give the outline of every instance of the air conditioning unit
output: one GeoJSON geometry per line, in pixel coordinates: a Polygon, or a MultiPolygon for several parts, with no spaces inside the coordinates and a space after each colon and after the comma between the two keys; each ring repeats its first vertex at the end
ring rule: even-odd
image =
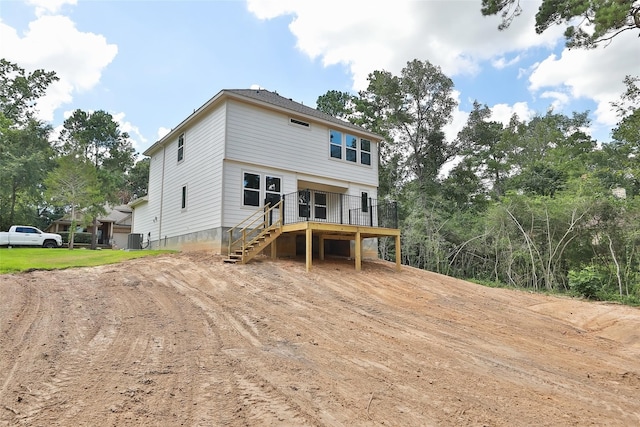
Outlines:
{"type": "Polygon", "coordinates": [[[133,233],[128,235],[128,249],[131,250],[141,250],[142,248],[143,238],[143,234],[142,234],[133,233]]]}

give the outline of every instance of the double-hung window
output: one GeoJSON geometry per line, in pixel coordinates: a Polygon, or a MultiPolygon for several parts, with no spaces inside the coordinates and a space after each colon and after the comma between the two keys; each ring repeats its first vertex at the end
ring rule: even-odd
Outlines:
{"type": "Polygon", "coordinates": [[[372,145],[370,140],[362,138],[349,134],[344,134],[338,131],[330,129],[329,134],[330,138],[330,157],[336,159],[367,166],[371,166],[372,158],[372,145]]]}
{"type": "Polygon", "coordinates": [[[347,161],[352,162],[357,162],[357,154],[358,138],[352,135],[346,134],[346,155],[345,157],[347,161]]]}
{"type": "Polygon", "coordinates": [[[370,141],[365,139],[361,139],[360,141],[361,145],[360,154],[361,152],[361,159],[360,163],[364,165],[371,165],[371,143],[370,141]]]}
{"type": "Polygon", "coordinates": [[[342,133],[334,130],[330,130],[330,157],[338,159],[342,159],[342,148],[343,144],[342,139],[342,133]]]}
{"type": "Polygon", "coordinates": [[[178,151],[177,158],[178,162],[179,162],[183,161],[184,157],[185,141],[185,137],[184,133],[181,133],[178,139],[178,151]]]}
{"type": "Polygon", "coordinates": [[[327,193],[314,192],[314,214],[316,219],[327,219],[327,193]]]}
{"type": "Polygon", "coordinates": [[[245,172],[243,180],[243,205],[248,206],[260,206],[260,175],[252,173],[245,172]]]}

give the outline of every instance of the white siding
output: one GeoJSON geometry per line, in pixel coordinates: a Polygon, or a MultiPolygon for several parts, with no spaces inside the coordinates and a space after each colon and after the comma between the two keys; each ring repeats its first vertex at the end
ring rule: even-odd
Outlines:
{"type": "MultiPolygon", "coordinates": [[[[141,230],[135,232],[144,232],[145,238],[150,231],[151,234],[151,240],[156,241],[160,239],[161,224],[159,220],[161,218],[162,186],[162,182],[165,159],[165,149],[161,149],[151,156],[149,184],[148,193],[148,216],[151,218],[158,218],[151,225],[149,230],[141,230]]],[[[135,219],[136,224],[135,227],[138,228],[137,219],[135,219]]]]}
{"type": "Polygon", "coordinates": [[[224,134],[225,114],[224,107],[220,106],[184,130],[184,159],[178,163],[178,134],[163,150],[159,150],[152,158],[150,180],[149,203],[152,214],[158,216],[157,231],[152,234],[152,240],[163,239],[209,229],[221,226],[222,178],[222,161],[224,154],[224,134]],[[183,210],[181,206],[183,185],[187,187],[187,206],[183,210]]]}
{"type": "Polygon", "coordinates": [[[143,234],[146,242],[148,234],[149,233],[153,232],[156,227],[152,217],[148,202],[144,202],[137,205],[133,208],[132,215],[132,226],[131,233],[143,234]]]}
{"type": "Polygon", "coordinates": [[[354,196],[360,197],[362,192],[367,192],[371,198],[376,198],[377,190],[375,186],[364,186],[325,177],[321,177],[279,169],[226,160],[224,164],[224,197],[223,226],[228,227],[235,226],[256,211],[257,207],[242,205],[243,185],[243,174],[247,172],[261,175],[260,201],[261,207],[265,198],[265,176],[281,177],[281,193],[287,195],[308,187],[315,190],[342,193],[354,196]]]}
{"type": "Polygon", "coordinates": [[[224,165],[224,211],[223,215],[224,221],[223,226],[227,227],[231,227],[235,226],[248,217],[258,209],[258,207],[242,205],[243,187],[243,176],[244,172],[255,173],[261,175],[260,202],[262,207],[265,197],[265,176],[281,177],[281,194],[288,194],[296,191],[296,174],[288,171],[262,167],[230,161],[225,161],[224,165]]]}
{"type": "Polygon", "coordinates": [[[234,101],[229,101],[227,109],[228,113],[227,134],[227,159],[315,176],[328,178],[346,182],[375,187],[378,185],[377,156],[377,144],[372,140],[371,166],[362,165],[341,160],[330,158],[329,145],[329,127],[311,122],[310,129],[290,124],[289,120],[292,116],[259,108],[234,101]]]}
{"type": "Polygon", "coordinates": [[[311,184],[314,189],[360,196],[362,191],[367,191],[372,198],[376,197],[378,178],[377,142],[371,141],[371,167],[329,158],[329,127],[311,122],[310,128],[290,125],[291,116],[231,100],[223,102],[184,129],[184,159],[178,163],[178,139],[181,132],[176,132],[172,140],[156,151],[151,158],[148,205],[141,207],[144,222],[135,221],[133,232],[146,234],[151,231],[151,240],[156,241],[195,233],[216,228],[234,226],[256,211],[257,207],[244,207],[242,201],[244,171],[261,175],[260,204],[265,200],[265,175],[281,177],[281,194],[290,194],[311,184]],[[187,207],[181,209],[182,186],[187,186],[187,207]]]}

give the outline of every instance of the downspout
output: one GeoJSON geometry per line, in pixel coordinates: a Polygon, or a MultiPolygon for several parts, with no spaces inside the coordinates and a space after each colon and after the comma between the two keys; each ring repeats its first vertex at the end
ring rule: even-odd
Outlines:
{"type": "Polygon", "coordinates": [[[160,209],[158,223],[158,242],[160,247],[162,225],[163,206],[164,190],[165,167],[166,151],[166,145],[164,145],[163,148],[162,170],[161,179],[161,184],[160,205],[160,209]]]}

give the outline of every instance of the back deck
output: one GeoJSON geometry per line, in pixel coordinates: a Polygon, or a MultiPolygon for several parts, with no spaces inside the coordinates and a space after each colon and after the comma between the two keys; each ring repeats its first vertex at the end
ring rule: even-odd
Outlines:
{"type": "Polygon", "coordinates": [[[314,238],[318,243],[317,253],[321,261],[325,258],[325,241],[354,241],[355,270],[360,270],[363,256],[363,240],[371,238],[393,237],[395,241],[396,265],[400,269],[400,231],[397,227],[397,206],[396,202],[379,201],[364,197],[306,189],[283,196],[276,200],[265,200],[265,208],[257,211],[241,224],[229,230],[229,262],[241,261],[243,264],[268,247],[271,249],[271,256],[275,258],[279,256],[278,243],[290,236],[304,236],[304,252],[306,260],[306,270],[310,271],[312,266],[314,238]]]}

